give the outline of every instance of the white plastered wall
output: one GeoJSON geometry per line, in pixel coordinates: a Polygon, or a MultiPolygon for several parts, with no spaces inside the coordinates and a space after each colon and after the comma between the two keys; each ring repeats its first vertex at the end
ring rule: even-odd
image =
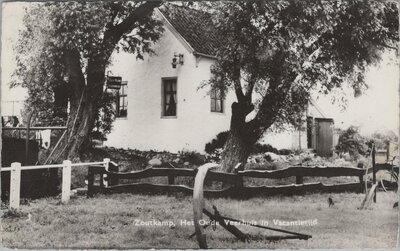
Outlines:
{"type": "Polygon", "coordinates": [[[144,60],[137,60],[135,55],[122,52],[113,54],[112,65],[109,70],[116,76],[121,76],[123,81],[128,81],[128,118],[120,118],[114,122],[112,131],[104,145],[110,146],[143,150],[152,150],[177,152],[182,150],[204,152],[205,144],[214,138],[219,132],[229,129],[231,111],[230,107],[235,98],[230,93],[224,101],[224,113],[210,112],[210,98],[208,94],[209,87],[198,89],[202,81],[210,79],[210,67],[215,60],[207,58],[194,56],[176,37],[167,27],[162,37],[153,47],[156,55],[145,56],[144,60]],[[162,79],[170,77],[177,77],[177,118],[162,118],[162,79]],[[174,53],[184,54],[184,64],[173,69],[171,64],[174,53]]]}

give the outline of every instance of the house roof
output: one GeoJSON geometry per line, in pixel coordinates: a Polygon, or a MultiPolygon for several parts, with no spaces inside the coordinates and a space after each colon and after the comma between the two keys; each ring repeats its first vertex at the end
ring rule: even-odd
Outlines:
{"type": "Polygon", "coordinates": [[[204,56],[208,56],[215,57],[216,53],[217,43],[215,32],[211,27],[213,27],[211,17],[208,13],[186,7],[166,3],[158,9],[165,18],[179,34],[193,49],[193,54],[203,54],[204,56]]]}

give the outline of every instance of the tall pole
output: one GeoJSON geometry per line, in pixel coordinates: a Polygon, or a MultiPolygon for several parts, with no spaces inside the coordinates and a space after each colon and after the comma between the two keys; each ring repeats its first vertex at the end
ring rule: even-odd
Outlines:
{"type": "Polygon", "coordinates": [[[33,115],[34,111],[33,111],[28,115],[26,131],[25,148],[25,165],[29,165],[29,137],[30,129],[31,119],[33,115]]]}

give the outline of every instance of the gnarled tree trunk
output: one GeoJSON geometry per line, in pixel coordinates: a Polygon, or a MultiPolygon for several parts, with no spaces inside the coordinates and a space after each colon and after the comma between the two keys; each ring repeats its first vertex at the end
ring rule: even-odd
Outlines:
{"type": "Polygon", "coordinates": [[[240,103],[234,102],[232,105],[232,115],[231,119],[230,132],[222,153],[222,161],[221,165],[223,171],[228,172],[232,172],[235,166],[239,163],[246,164],[252,148],[259,138],[259,131],[254,129],[246,121],[246,116],[251,110],[253,108],[245,103],[240,103]]]}
{"type": "Polygon", "coordinates": [[[65,58],[65,63],[69,78],[68,82],[69,88],[70,112],[66,131],[54,151],[45,163],[60,163],[65,159],[72,159],[77,156],[89,146],[89,140],[90,134],[93,129],[99,107],[99,102],[103,94],[103,90],[105,66],[106,65],[105,60],[96,60],[89,62],[87,80],[86,82],[83,74],[80,62],[79,53],[76,51],[67,51],[65,58]]]}

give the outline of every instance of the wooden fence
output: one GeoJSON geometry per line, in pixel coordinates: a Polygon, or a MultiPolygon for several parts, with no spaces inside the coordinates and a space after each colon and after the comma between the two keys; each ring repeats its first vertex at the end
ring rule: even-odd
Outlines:
{"type": "MultiPolygon", "coordinates": [[[[269,171],[245,170],[241,170],[240,166],[236,166],[235,173],[229,173],[214,171],[209,171],[206,177],[206,181],[220,181],[231,186],[218,190],[204,190],[205,196],[214,197],[237,197],[246,198],[263,195],[285,195],[302,194],[308,192],[363,192],[365,188],[365,184],[363,180],[363,175],[365,175],[365,169],[352,167],[319,167],[293,166],[285,169],[269,171]],[[289,177],[296,177],[296,184],[273,186],[244,186],[244,178],[279,179],[289,177]],[[322,184],[321,182],[307,183],[303,183],[303,177],[339,177],[342,176],[354,176],[359,178],[358,182],[335,184],[322,184]]],[[[175,177],[195,177],[197,173],[197,169],[176,168],[149,168],[139,171],[121,173],[117,171],[107,170],[102,166],[90,166],[88,172],[88,197],[92,196],[96,193],[123,193],[127,192],[140,193],[162,193],[181,192],[187,194],[193,194],[193,188],[185,185],[175,184],[175,177]],[[129,184],[119,184],[119,179],[130,180],[137,180],[154,177],[168,177],[168,184],[154,184],[146,182],[133,183],[129,184]],[[99,184],[95,186],[95,176],[99,176],[99,184]],[[110,181],[107,186],[104,182],[104,180],[110,181]]],[[[387,169],[391,170],[392,165],[380,165],[376,164],[375,170],[387,169]]],[[[372,167],[368,172],[373,172],[372,167]]]]}
{"type": "Polygon", "coordinates": [[[9,208],[11,209],[18,210],[20,205],[21,171],[24,170],[47,169],[54,168],[62,168],[62,187],[61,202],[66,204],[70,200],[71,188],[71,171],[72,167],[76,167],[89,166],[93,165],[97,166],[101,165],[105,171],[111,166],[115,167],[117,165],[109,160],[111,159],[106,158],[101,162],[77,163],[72,163],[68,160],[64,160],[62,164],[41,165],[35,166],[21,166],[21,163],[17,162],[12,163],[10,167],[2,167],[0,171],[2,172],[11,171],[10,180],[10,189],[9,208]]]}
{"type": "MultiPolygon", "coordinates": [[[[229,173],[214,171],[209,171],[206,176],[205,181],[220,181],[231,186],[218,190],[205,190],[204,195],[210,197],[236,197],[247,198],[256,196],[275,195],[285,195],[302,194],[308,192],[364,192],[364,187],[363,176],[365,173],[365,169],[352,167],[317,167],[295,166],[280,170],[266,171],[249,170],[243,171],[240,165],[237,165],[234,173],[229,173]],[[276,186],[244,186],[244,178],[279,179],[288,177],[296,177],[296,184],[276,186]],[[359,182],[336,184],[323,184],[319,182],[309,183],[303,184],[303,177],[338,177],[341,176],[352,176],[359,177],[359,182]]],[[[62,164],[58,164],[35,166],[22,166],[17,162],[12,163],[10,167],[2,167],[1,172],[10,171],[10,198],[9,209],[19,209],[20,201],[21,175],[21,170],[49,169],[50,168],[62,168],[62,186],[61,203],[68,203],[70,198],[71,184],[71,172],[72,167],[88,166],[88,189],[87,194],[89,198],[96,193],[118,193],[127,192],[150,193],[181,192],[187,194],[193,194],[193,188],[183,185],[175,184],[175,177],[195,177],[197,173],[197,169],[176,168],[150,168],[139,171],[122,173],[118,171],[118,165],[106,158],[102,162],[74,163],[66,159],[62,164]],[[135,180],[153,177],[168,177],[168,184],[153,184],[144,182],[127,184],[119,184],[120,179],[135,180]],[[95,175],[99,175],[99,184],[95,186],[95,175]]],[[[388,164],[376,164],[373,169],[369,169],[369,172],[376,172],[379,170],[393,170],[399,173],[399,168],[388,164]]]]}

